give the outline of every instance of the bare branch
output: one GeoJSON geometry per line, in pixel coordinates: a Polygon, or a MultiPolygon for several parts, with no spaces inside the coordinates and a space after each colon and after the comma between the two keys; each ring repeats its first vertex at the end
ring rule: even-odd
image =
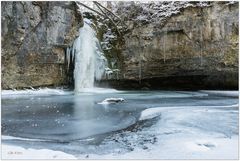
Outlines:
{"type": "Polygon", "coordinates": [[[93,1],[93,3],[97,4],[101,7],[103,8],[117,18],[121,21],[122,21],[120,17],[115,14],[107,8],[102,5],[96,1],[93,1]]]}
{"type": "Polygon", "coordinates": [[[102,17],[106,17],[104,15],[97,11],[91,8],[80,2],[75,2],[80,5],[81,5],[86,8],[98,14],[99,15],[104,16],[102,17]]]}
{"type": "Polygon", "coordinates": [[[98,3],[95,3],[99,10],[109,19],[116,29],[119,35],[121,35],[117,27],[117,26],[112,19],[112,18],[107,15],[107,13],[102,10],[98,3]]]}

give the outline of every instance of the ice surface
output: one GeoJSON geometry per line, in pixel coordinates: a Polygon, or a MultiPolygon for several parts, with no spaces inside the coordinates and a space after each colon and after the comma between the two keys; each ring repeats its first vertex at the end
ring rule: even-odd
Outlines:
{"type": "Polygon", "coordinates": [[[73,94],[73,92],[68,90],[60,89],[41,88],[37,89],[33,89],[19,90],[2,90],[1,92],[2,98],[15,97],[23,97],[31,95],[39,96],[46,95],[66,95],[73,94]]]}
{"type": "Polygon", "coordinates": [[[92,94],[101,93],[103,94],[106,93],[104,94],[109,93],[118,93],[123,92],[115,89],[109,88],[103,88],[95,87],[93,88],[85,88],[81,90],[82,91],[77,94],[79,94],[94,93],[92,94]]]}
{"type": "MultiPolygon", "coordinates": [[[[151,119],[156,116],[160,116],[159,121],[155,124],[148,128],[134,132],[125,132],[115,138],[119,143],[118,147],[124,146],[131,149],[129,152],[124,152],[121,148],[111,153],[103,155],[89,154],[89,159],[165,159],[238,159],[238,119],[236,119],[238,115],[237,105],[230,106],[221,106],[223,107],[211,106],[185,107],[175,107],[171,108],[167,107],[152,108],[144,110],[139,120],[146,121],[151,119]],[[235,109],[231,109],[230,107],[236,107],[235,109]]],[[[112,145],[114,144],[110,143],[108,144],[112,145]]],[[[77,156],[81,158],[82,156],[77,156]]]]}
{"type": "MultiPolygon", "coordinates": [[[[213,138],[208,136],[204,136],[203,139],[199,139],[199,137],[195,136],[188,136],[191,137],[187,139],[181,136],[174,135],[176,137],[171,139],[164,142],[164,145],[156,145],[146,149],[137,148],[132,151],[128,153],[117,155],[109,154],[103,155],[89,154],[89,159],[149,159],[179,159],[234,159],[238,159],[238,137],[236,136],[230,139],[228,138],[213,138]],[[205,143],[211,144],[215,146],[213,147],[201,146],[205,143]]],[[[81,155],[78,157],[84,159],[86,155],[81,155]]]]}
{"type": "MultiPolygon", "coordinates": [[[[154,108],[149,108],[141,112],[141,116],[140,116],[139,120],[145,120],[154,118],[162,114],[160,113],[166,110],[169,110],[169,107],[156,107],[154,108]]],[[[237,104],[233,104],[235,105],[221,106],[186,106],[180,107],[182,106],[177,106],[175,107],[171,106],[171,110],[173,109],[177,109],[179,110],[181,108],[187,108],[191,109],[192,108],[196,108],[200,110],[195,110],[198,112],[203,110],[201,109],[208,108],[212,108],[212,109],[207,111],[210,112],[216,112],[216,110],[212,110],[215,108],[237,108],[240,106],[237,104]]]]}
{"type": "Polygon", "coordinates": [[[200,92],[211,94],[213,95],[224,96],[239,97],[239,91],[225,91],[211,90],[201,90],[200,92]]]}
{"type": "Polygon", "coordinates": [[[139,120],[145,120],[154,118],[161,115],[161,113],[163,109],[161,108],[151,108],[147,109],[143,111],[142,112],[140,117],[139,120]]]}
{"type": "MultiPolygon", "coordinates": [[[[34,89],[18,90],[2,90],[1,93],[2,98],[12,98],[21,97],[36,96],[40,96],[57,95],[71,95],[75,92],[71,91],[62,89],[56,89],[44,88],[40,88],[32,90],[34,89]]],[[[99,93],[116,93],[123,92],[118,90],[109,88],[101,88],[95,87],[93,88],[86,88],[82,89],[82,90],[79,94],[83,93],[84,94],[90,93],[94,94],[99,93]]]]}
{"type": "MultiPolygon", "coordinates": [[[[238,115],[239,111],[238,98],[229,96],[216,95],[199,91],[119,91],[99,88],[99,92],[94,89],[89,89],[88,92],[83,92],[78,95],[64,95],[41,97],[41,98],[33,96],[33,100],[24,98],[14,100],[2,99],[2,123],[3,127],[2,132],[5,136],[2,139],[3,144],[20,146],[24,148],[39,149],[47,149],[55,151],[61,151],[70,154],[79,159],[188,159],[238,159],[238,115]],[[127,102],[106,105],[97,103],[108,98],[124,98],[127,102]],[[32,123],[39,125],[31,127],[32,123]],[[65,142],[56,142],[57,139],[65,142]],[[55,143],[47,141],[52,139],[55,143]]],[[[226,91],[214,91],[221,93],[226,93],[226,91]]]]}
{"type": "Polygon", "coordinates": [[[19,137],[7,136],[3,135],[2,134],[1,139],[6,140],[19,140],[32,141],[47,141],[45,140],[37,139],[23,138],[19,137]]]}

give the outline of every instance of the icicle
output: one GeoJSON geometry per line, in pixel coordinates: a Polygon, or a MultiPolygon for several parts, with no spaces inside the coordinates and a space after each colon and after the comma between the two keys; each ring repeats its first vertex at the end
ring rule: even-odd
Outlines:
{"type": "Polygon", "coordinates": [[[203,48],[202,50],[203,46],[203,38],[202,27],[200,30],[200,64],[202,67],[202,56],[203,48]]]}
{"type": "Polygon", "coordinates": [[[76,53],[76,49],[74,48],[73,47],[71,52],[72,62],[74,62],[75,55],[76,53]]]}
{"type": "Polygon", "coordinates": [[[111,79],[112,77],[113,71],[109,68],[107,68],[109,67],[105,68],[105,75],[107,79],[111,79]]]}
{"type": "Polygon", "coordinates": [[[139,84],[141,84],[142,74],[142,59],[140,55],[139,62],[139,84]]]}
{"type": "Polygon", "coordinates": [[[115,62],[111,62],[111,67],[114,68],[115,62]]]}
{"type": "Polygon", "coordinates": [[[69,70],[70,63],[71,59],[70,61],[70,56],[71,52],[70,54],[70,48],[68,48],[67,47],[66,52],[67,66],[67,70],[69,70]]]}
{"type": "Polygon", "coordinates": [[[116,79],[119,79],[119,74],[120,70],[118,69],[114,69],[112,70],[115,74],[116,72],[116,79]]]}

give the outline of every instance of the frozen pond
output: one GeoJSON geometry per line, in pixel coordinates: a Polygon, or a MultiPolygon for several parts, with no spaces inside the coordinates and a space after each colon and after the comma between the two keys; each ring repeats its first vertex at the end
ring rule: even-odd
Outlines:
{"type": "MultiPolygon", "coordinates": [[[[96,91],[89,91],[75,95],[70,91],[56,90],[15,92],[3,91],[2,96],[2,143],[5,145],[18,146],[23,148],[40,149],[46,149],[63,152],[71,155],[76,158],[103,159],[238,159],[238,92],[208,91],[197,91],[193,92],[187,91],[121,91],[97,89],[96,91]],[[122,98],[126,101],[110,104],[100,103],[107,98],[122,98]]],[[[4,153],[3,157],[12,158],[4,153]]],[[[31,157],[25,156],[26,159],[32,159],[31,157]]]]}

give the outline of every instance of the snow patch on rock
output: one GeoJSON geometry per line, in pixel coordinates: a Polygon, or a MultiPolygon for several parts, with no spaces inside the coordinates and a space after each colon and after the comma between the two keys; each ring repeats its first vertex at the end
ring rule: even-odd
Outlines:
{"type": "Polygon", "coordinates": [[[122,98],[106,98],[106,99],[99,103],[97,104],[110,104],[123,102],[125,100],[122,98]]]}

